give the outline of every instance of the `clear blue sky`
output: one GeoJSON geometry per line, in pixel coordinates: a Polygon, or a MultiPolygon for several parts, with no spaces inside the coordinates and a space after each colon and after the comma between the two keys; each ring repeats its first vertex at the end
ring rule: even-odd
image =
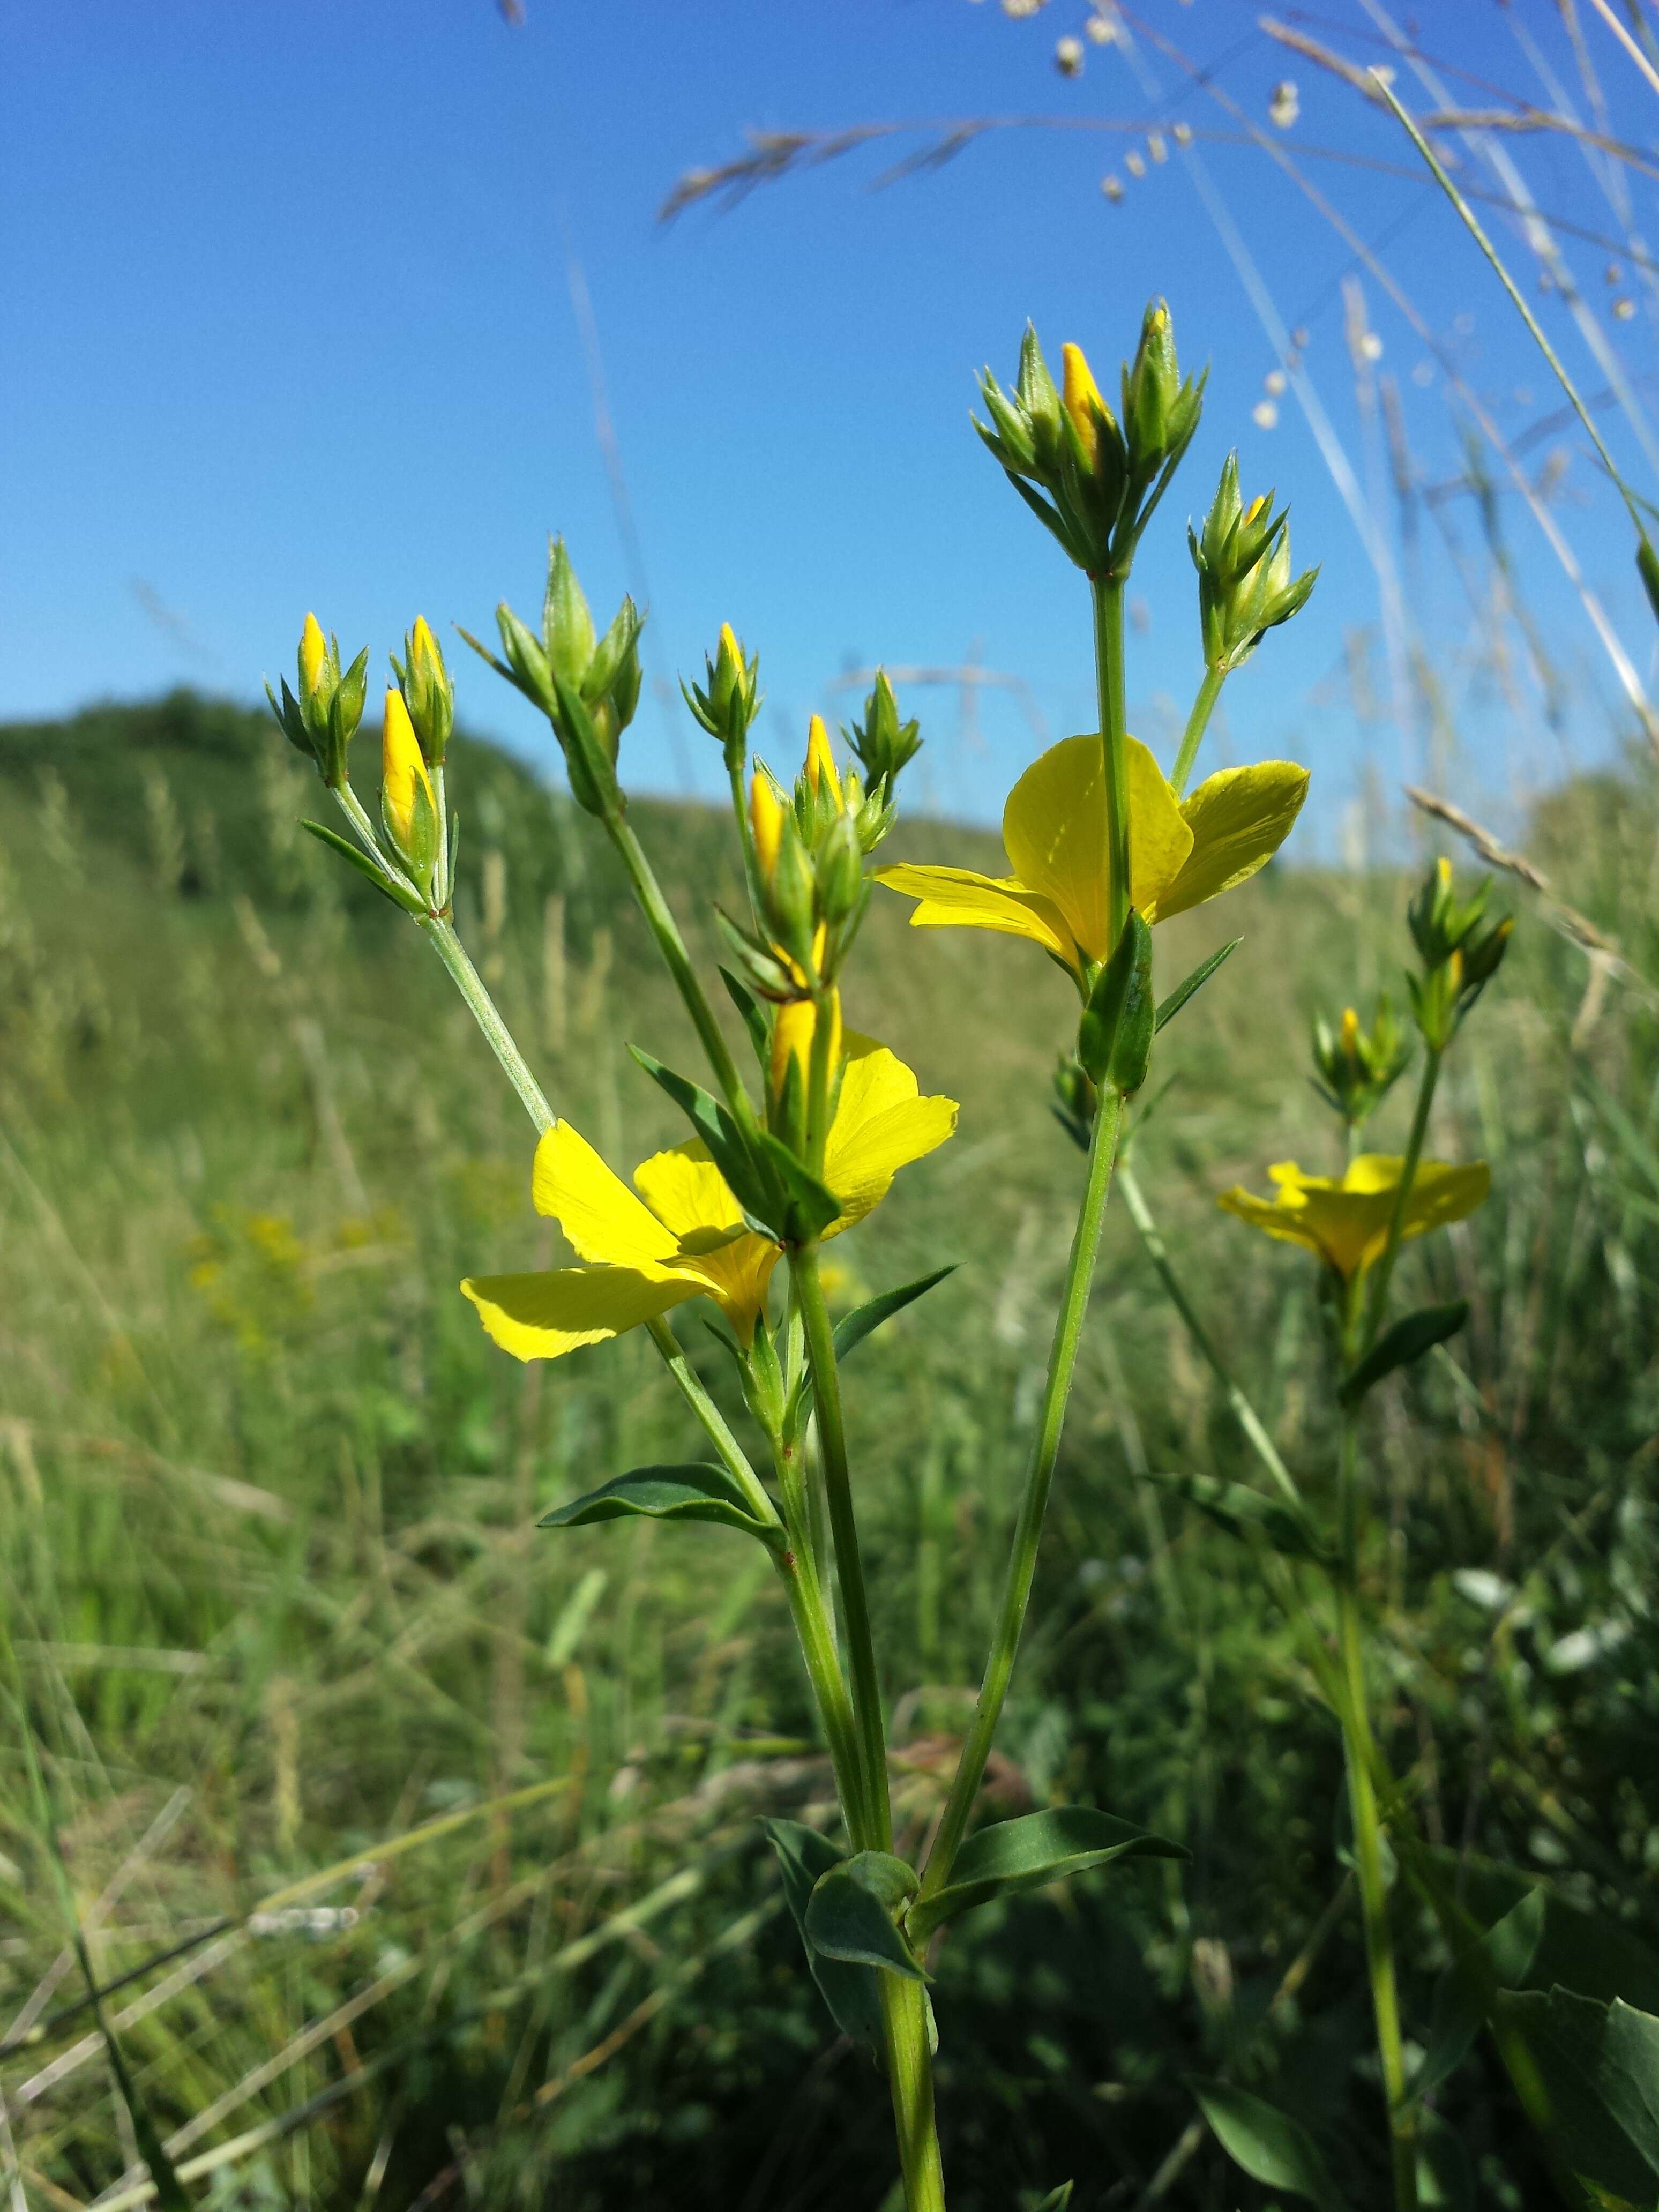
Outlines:
{"type": "MultiPolygon", "coordinates": [[[[1341,671],[1346,633],[1376,621],[1376,577],[1291,392],[1270,430],[1251,421],[1275,356],[1178,149],[1136,179],[1124,158],[1146,139],[1077,130],[999,134],[931,175],[871,190],[899,142],[661,228],[656,210],[680,173],[738,153],[745,131],[991,112],[1193,123],[1203,160],[1287,324],[1309,329],[1308,371],[1364,481],[1367,467],[1338,289],[1348,251],[1259,153],[1207,140],[1226,120],[1162,53],[1096,46],[1073,83],[1054,67],[1055,39],[1082,27],[1083,0],[1015,21],[985,0],[532,0],[516,28],[488,0],[2,1],[6,89],[0,167],[2,714],[43,714],[188,681],[247,698],[289,661],[307,607],[380,665],[416,611],[487,633],[499,597],[533,611],[546,532],[564,531],[602,618],[633,575],[595,435],[592,395],[568,283],[567,236],[586,271],[652,608],[655,669],[693,672],[724,617],[761,650],[769,702],[762,748],[782,762],[849,663],[985,664],[1020,677],[1049,732],[1091,726],[1086,609],[1079,582],[1018,505],[967,426],[977,365],[1011,373],[1024,317],[1114,370],[1150,293],[1168,294],[1184,356],[1213,363],[1205,426],[1135,582],[1150,613],[1130,679],[1139,727],[1184,708],[1197,673],[1193,587],[1181,524],[1206,503],[1223,453],[1239,444],[1249,489],[1273,483],[1292,501],[1297,556],[1325,566],[1310,610],[1234,682],[1223,746],[1309,760],[1328,839],[1367,757],[1390,787],[1417,761],[1395,727],[1357,724],[1341,671]]],[[[1454,778],[1500,793],[1606,747],[1607,664],[1517,501],[1504,524],[1576,700],[1564,741],[1460,662],[1469,603],[1426,518],[1413,605],[1447,668],[1467,753],[1454,778]]],[[[1556,404],[1544,372],[1443,203],[1417,182],[1314,159],[1306,172],[1385,253],[1510,434],[1556,404]]],[[[1302,116],[1277,142],[1410,162],[1393,125],[1257,33],[1255,0],[1147,0],[1146,15],[1261,123],[1276,79],[1297,81],[1302,116]]],[[[954,692],[912,697],[931,732],[928,796],[950,811],[988,817],[1036,743],[1030,719],[1005,695],[964,737],[954,692]]],[[[1571,73],[1550,0],[1468,1],[1433,31],[1453,62],[1545,98],[1510,26],[1516,18],[1571,73]]],[[[1561,516],[1645,673],[1652,628],[1638,603],[1625,529],[1576,452],[1561,516]]],[[[1441,380],[1412,381],[1425,349],[1369,279],[1365,293],[1427,474],[1452,473],[1457,448],[1441,380]]],[[[647,699],[627,743],[635,784],[714,789],[709,741],[647,699]]],[[[1508,142],[1542,204],[1610,232],[1616,220],[1571,143],[1508,142]]],[[[458,645],[464,716],[545,759],[545,728],[458,645]]],[[[1586,293],[1641,376],[1653,337],[1646,294],[1629,325],[1611,323],[1604,249],[1568,242],[1586,293]]],[[[1633,71],[1598,33],[1596,57],[1621,129],[1646,129],[1633,71]]],[[[1362,0],[1329,0],[1333,42],[1370,59],[1362,0]]],[[[1602,382],[1554,300],[1539,304],[1589,385],[1602,382]]]]}

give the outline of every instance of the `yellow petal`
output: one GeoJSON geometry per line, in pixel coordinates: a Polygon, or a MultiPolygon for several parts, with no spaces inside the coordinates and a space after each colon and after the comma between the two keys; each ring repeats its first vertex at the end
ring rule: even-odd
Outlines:
{"type": "Polygon", "coordinates": [[[1277,850],[1293,825],[1307,793],[1309,771],[1291,763],[1271,761],[1212,775],[1189,796],[1181,811],[1193,835],[1190,852],[1178,874],[1157,899],[1154,919],[1161,921],[1204,902],[1253,875],[1277,850]]]}
{"type": "Polygon", "coordinates": [[[941,1097],[921,1097],[915,1073],[889,1050],[864,1037],[848,1036],[849,1054],[836,1113],[826,1145],[823,1179],[842,1203],[842,1213],[827,1233],[833,1235],[866,1216],[885,1194],[898,1168],[925,1155],[945,1141],[956,1128],[957,1103],[941,1097]]]}
{"type": "Polygon", "coordinates": [[[537,1150],[532,1193],[537,1210],[556,1219],[573,1248],[582,1259],[659,1275],[678,1253],[678,1240],[619,1179],[569,1123],[561,1121],[543,1136],[537,1150]]]}
{"type": "Polygon", "coordinates": [[[1073,970],[1081,965],[1073,935],[1054,904],[1011,879],[995,879],[970,870],[900,862],[874,871],[877,882],[921,902],[910,918],[913,927],[971,927],[1018,935],[1040,944],[1073,970]]]}
{"type": "Polygon", "coordinates": [[[769,884],[775,867],[782,836],[785,809],[775,783],[764,769],[757,767],[750,779],[750,811],[757,865],[762,879],[769,884]]]}
{"type": "Polygon", "coordinates": [[[1109,414],[1082,349],[1069,341],[1062,345],[1062,403],[1077,431],[1091,463],[1097,453],[1098,426],[1095,416],[1109,414]]]}
{"type": "MultiPolygon", "coordinates": [[[[1054,745],[1024,772],[1009,794],[1003,817],[1003,840],[1018,884],[1053,902],[1079,945],[1095,960],[1104,959],[1111,947],[1103,750],[1098,735],[1079,735],[1054,745]]],[[[1170,788],[1149,750],[1132,737],[1126,740],[1127,797],[1130,816],[1132,902],[1148,916],[1181,871],[1193,847],[1193,834],[1170,788]]]]}
{"type": "Polygon", "coordinates": [[[1316,1237],[1301,1220],[1296,1210],[1282,1206],[1236,1186],[1217,1196],[1218,1206],[1282,1241],[1294,1242],[1319,1253],[1322,1249],[1316,1237]]]}
{"type": "Polygon", "coordinates": [[[769,1239],[746,1231],[720,1249],[685,1261],[682,1271],[683,1279],[707,1290],[722,1309],[745,1346],[751,1341],[756,1324],[763,1307],[770,1276],[781,1255],[781,1248],[769,1239]]]}
{"type": "Polygon", "coordinates": [[[838,809],[842,804],[842,788],[825,725],[821,716],[815,714],[811,717],[805,770],[809,784],[815,792],[826,787],[838,809]]]}
{"type": "Polygon", "coordinates": [[[308,612],[305,619],[299,651],[299,666],[301,681],[302,696],[307,697],[314,691],[326,660],[326,641],[314,613],[308,612]]]}
{"type": "Polygon", "coordinates": [[[654,1212],[682,1241],[675,1270],[680,1279],[708,1291],[721,1306],[745,1345],[750,1342],[781,1248],[743,1228],[739,1205],[700,1141],[693,1139],[646,1160],[635,1171],[635,1182],[654,1212]],[[702,1251],[687,1248],[700,1239],[709,1240],[702,1251]]]}
{"type": "Polygon", "coordinates": [[[383,789],[386,809],[399,845],[407,851],[412,842],[416,787],[422,788],[435,817],[435,799],[422,756],[402,694],[393,688],[386,693],[383,730],[383,789]]]}
{"type": "Polygon", "coordinates": [[[499,1346],[521,1360],[557,1358],[580,1346],[601,1341],[653,1318],[699,1292],[699,1283],[672,1276],[647,1274],[629,1268],[601,1267],[568,1269],[464,1280],[460,1289],[476,1307],[488,1333],[499,1346]]]}

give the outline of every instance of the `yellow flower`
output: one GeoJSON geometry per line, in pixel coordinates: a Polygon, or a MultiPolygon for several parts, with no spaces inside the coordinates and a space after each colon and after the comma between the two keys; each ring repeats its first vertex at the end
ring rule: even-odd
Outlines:
{"type": "MultiPolygon", "coordinates": [[[[967,926],[1011,933],[1038,942],[1086,988],[1085,963],[1102,962],[1113,948],[1103,748],[1097,735],[1060,740],[1024,772],[1010,793],[1003,813],[1003,839],[1014,874],[1002,879],[952,867],[897,864],[876,871],[877,880],[921,902],[911,918],[913,926],[967,926]]],[[[1291,830],[1305,796],[1309,772],[1291,763],[1273,761],[1219,772],[1179,801],[1148,749],[1131,737],[1126,741],[1131,842],[1131,902],[1150,924],[1204,902],[1254,874],[1273,855],[1291,830]]]]}
{"type": "Polygon", "coordinates": [[[404,697],[393,688],[386,693],[383,732],[383,802],[389,825],[400,850],[407,855],[413,848],[416,787],[422,788],[436,819],[435,798],[404,697]]]}
{"type": "MultiPolygon", "coordinates": [[[[1340,1181],[1304,1174],[1293,1161],[1274,1164],[1267,1172],[1279,1189],[1271,1201],[1237,1187],[1219,1195],[1218,1205],[1277,1238],[1305,1245],[1348,1282],[1377,1261],[1383,1253],[1403,1163],[1397,1156],[1361,1155],[1349,1164],[1340,1181]]],[[[1462,1165],[1425,1160],[1419,1163],[1407,1204],[1401,1238],[1409,1238],[1467,1217],[1486,1201],[1490,1188],[1490,1169],[1484,1161],[1462,1165]]]]}
{"type": "MultiPolygon", "coordinates": [[[[738,1202],[700,1142],[694,1140],[653,1156],[635,1171],[635,1197],[568,1122],[560,1121],[543,1137],[538,1150],[532,1191],[538,1211],[556,1218],[585,1267],[468,1280],[460,1285],[496,1344],[522,1360],[554,1358],[635,1327],[698,1295],[713,1297],[746,1345],[751,1339],[781,1247],[744,1227],[738,1202]]],[[[957,1103],[943,1097],[921,1097],[915,1074],[889,1050],[862,1036],[848,1036],[848,1058],[825,1155],[824,1180],[841,1201],[842,1213],[826,1233],[835,1235],[866,1216],[884,1198],[898,1169],[945,1142],[956,1126],[957,1103]]]]}

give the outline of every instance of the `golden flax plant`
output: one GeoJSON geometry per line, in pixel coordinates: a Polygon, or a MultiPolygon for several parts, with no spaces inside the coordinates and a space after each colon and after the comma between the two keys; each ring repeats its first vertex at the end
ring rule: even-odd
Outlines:
{"type": "Polygon", "coordinates": [[[1197,429],[1203,386],[1181,378],[1167,309],[1149,308],[1115,416],[1073,345],[1058,390],[1029,331],[1013,393],[984,377],[985,441],[1089,584],[1099,728],[1054,745],[1018,781],[1003,817],[1011,875],[868,864],[895,820],[902,776],[921,740],[878,673],[842,767],[815,717],[799,773],[787,784],[749,756],[759,665],[727,624],[685,702],[724,755],[749,910],[716,917],[729,960],[719,970],[753,1059],[745,1076],[629,818],[618,746],[640,697],[639,614],[629,599],[600,635],[562,540],[552,544],[540,629],[499,607],[500,653],[466,641],[546,715],[565,756],[572,793],[612,847],[704,1048],[711,1088],[629,1048],[689,1121],[690,1137],[638,1166],[630,1188],[549,1104],[461,945],[450,909],[457,833],[443,776],[453,690],[431,629],[416,623],[386,701],[380,830],[351,793],[345,756],[364,702],[366,655],[347,667],[312,617],[300,644],[299,688],[271,703],[289,738],[313,758],[355,835],[307,824],[406,910],[432,941],[537,1127],[532,1201],[558,1223],[579,1265],[463,1284],[491,1338],[519,1359],[553,1358],[638,1327],[647,1330],[708,1442],[708,1461],[625,1471],[547,1517],[555,1527],[634,1516],[720,1523],[764,1547],[785,1589],[836,1780],[842,1837],[781,1820],[767,1823],[811,1972],[841,2031],[872,2049],[887,2074],[908,2212],[941,2212],[945,2192],[934,2106],[928,1949],[944,1926],[984,1903],[1136,1856],[1185,1856],[1179,1845],[1085,1805],[977,1825],[981,1784],[1020,1643],[1126,1106],[1146,1082],[1157,1032],[1226,958],[1225,945],[1159,1002],[1152,992],[1152,924],[1215,897],[1263,866],[1291,829],[1308,786],[1304,769],[1278,762],[1219,773],[1186,793],[1192,765],[1223,684],[1313,587],[1291,574],[1287,522],[1267,498],[1244,504],[1231,459],[1201,532],[1192,532],[1206,673],[1170,778],[1125,727],[1124,593],[1137,547],[1197,429]],[[1089,1155],[1035,1434],[980,1694],[939,1820],[916,1865],[896,1855],[884,1704],[843,1419],[842,1366],[861,1340],[950,1270],[884,1291],[831,1324],[819,1250],[884,1200],[899,1170],[951,1137],[955,1103],[926,1096],[896,1054],[843,1027],[841,991],[876,880],[917,900],[916,923],[986,927],[1030,939],[1072,977],[1079,1008],[1060,1076],[1065,1119],[1089,1155]],[[734,1371],[762,1449],[752,1452],[726,1422],[675,1336],[670,1316],[697,1300],[734,1371]]]}

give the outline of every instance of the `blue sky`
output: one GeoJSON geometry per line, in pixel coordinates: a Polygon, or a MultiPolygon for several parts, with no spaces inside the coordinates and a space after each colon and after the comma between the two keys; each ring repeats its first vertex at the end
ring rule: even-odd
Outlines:
{"type": "MultiPolygon", "coordinates": [[[[486,632],[497,599],[535,608],[546,532],[563,530],[602,619],[625,586],[649,592],[654,673],[694,671],[723,618],[760,649],[769,699],[761,748],[783,763],[848,665],[956,665],[970,653],[1029,688],[990,695],[975,730],[950,689],[909,694],[930,734],[926,796],[949,811],[989,817],[1038,738],[1092,724],[1086,602],[1079,581],[1015,501],[968,428],[977,366],[1010,374],[1028,314],[1052,350],[1075,336],[1108,376],[1152,292],[1169,295],[1183,355],[1212,365],[1205,426],[1137,573],[1133,718],[1152,738],[1185,706],[1198,673],[1193,582],[1181,523],[1205,506],[1226,447],[1239,445],[1247,483],[1291,500],[1297,560],[1324,563],[1314,601],[1230,687],[1222,751],[1287,751],[1314,764],[1325,841],[1371,769],[1386,789],[1423,766],[1419,737],[1352,712],[1345,641],[1378,620],[1376,575],[1291,392],[1269,429],[1252,422],[1275,356],[1178,147],[1150,163],[1145,137],[1082,127],[997,133],[933,173],[872,190],[903,139],[662,228],[656,211],[679,173],[739,153],[745,131],[994,113],[1196,127],[1196,151],[1287,325],[1307,328],[1307,372],[1364,488],[1367,450],[1341,319],[1348,250],[1258,152],[1209,140],[1229,123],[1154,46],[1092,46],[1074,82],[1054,67],[1055,39],[1081,27],[1085,0],[1057,0],[1025,22],[979,0],[533,0],[516,28],[487,0],[296,0],[227,9],[221,0],[0,0],[8,68],[0,173],[2,715],[40,714],[188,681],[245,698],[288,664],[307,607],[380,663],[415,612],[486,632]],[[568,280],[573,251],[587,283],[639,552],[620,533],[568,280]]],[[[1444,667],[1461,746],[1446,775],[1500,805],[1608,744],[1607,661],[1519,502],[1506,498],[1504,529],[1573,700],[1564,732],[1543,730],[1520,662],[1513,697],[1468,667],[1469,603],[1431,521],[1408,584],[1413,621],[1444,667]]],[[[1443,201],[1415,180],[1312,158],[1305,172],[1389,261],[1510,434],[1556,404],[1541,365],[1443,201]]],[[[1259,124],[1277,79],[1296,80],[1302,115],[1277,141],[1410,166],[1393,125],[1259,34],[1254,0],[1146,0],[1146,21],[1201,63],[1259,124]]],[[[1451,63],[1544,97],[1514,23],[1571,71],[1548,0],[1471,1],[1436,32],[1451,63]]],[[[1559,516],[1645,674],[1651,636],[1617,514],[1575,447],[1559,516]]],[[[1439,371],[1413,382],[1425,350],[1369,280],[1365,297],[1426,476],[1452,475],[1458,449],[1439,371]]],[[[647,697],[627,744],[639,787],[714,791],[719,763],[694,726],[647,697]]],[[[1567,245],[1585,292],[1639,377],[1653,334],[1646,299],[1596,244],[1567,245]],[[1640,312],[1620,327],[1607,309],[1627,292],[1640,312]]],[[[1570,142],[1512,141],[1540,204],[1610,233],[1617,222],[1570,142]]],[[[545,760],[545,727],[458,646],[465,719],[545,760]]],[[[1646,128],[1633,73],[1605,39],[1595,52],[1620,129],[1646,128]]],[[[1316,34],[1370,59],[1364,0],[1333,0],[1316,34]]],[[[1601,383],[1557,301],[1539,300],[1576,373],[1601,383]]],[[[1478,533],[1467,501],[1443,510],[1470,550],[1478,533]]]]}

